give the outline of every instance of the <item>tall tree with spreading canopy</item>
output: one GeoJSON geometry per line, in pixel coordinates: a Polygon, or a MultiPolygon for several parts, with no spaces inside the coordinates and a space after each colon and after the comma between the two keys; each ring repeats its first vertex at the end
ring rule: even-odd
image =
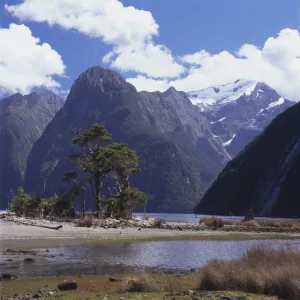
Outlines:
{"type": "Polygon", "coordinates": [[[108,141],[111,140],[111,136],[105,128],[103,124],[94,124],[92,128],[81,131],[80,130],[74,131],[77,137],[72,140],[72,144],[77,145],[83,150],[81,153],[77,153],[69,155],[69,159],[74,162],[79,169],[92,175],[94,180],[94,191],[96,202],[96,208],[97,214],[100,219],[101,215],[101,194],[102,178],[106,172],[105,167],[99,157],[101,150],[108,141]]]}
{"type": "Polygon", "coordinates": [[[140,172],[139,165],[139,158],[134,150],[130,149],[126,144],[111,143],[107,145],[107,142],[111,140],[111,136],[105,128],[103,124],[95,124],[93,128],[82,131],[76,130],[77,137],[73,139],[72,143],[79,146],[83,150],[79,153],[69,155],[70,160],[74,162],[76,167],[85,172],[91,174],[89,181],[78,182],[78,173],[68,173],[66,178],[81,185],[87,182],[93,187],[96,203],[97,214],[100,219],[103,207],[102,202],[101,192],[106,188],[107,193],[106,202],[110,208],[109,210],[114,210],[114,215],[120,218],[127,218],[133,207],[138,203],[147,201],[147,196],[143,193],[135,189],[130,188],[129,181],[129,175],[140,172]]]}
{"type": "MultiPolygon", "coordinates": [[[[101,154],[103,162],[107,165],[106,169],[108,173],[107,173],[113,180],[114,185],[115,197],[119,197],[119,209],[118,218],[124,218],[126,217],[129,200],[130,198],[127,197],[127,192],[129,189],[129,175],[140,172],[138,165],[139,161],[139,158],[134,150],[130,149],[126,144],[113,143],[108,146],[102,149],[101,154]]],[[[108,189],[111,197],[112,192],[109,186],[108,182],[106,182],[106,186],[108,189]]]]}

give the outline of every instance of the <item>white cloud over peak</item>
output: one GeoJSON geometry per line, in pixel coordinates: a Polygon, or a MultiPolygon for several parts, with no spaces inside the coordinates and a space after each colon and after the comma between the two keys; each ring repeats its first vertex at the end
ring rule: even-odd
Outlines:
{"type": "Polygon", "coordinates": [[[235,52],[222,51],[216,54],[212,54],[203,49],[195,53],[183,55],[179,58],[175,58],[170,49],[163,45],[157,44],[154,39],[159,35],[159,26],[149,11],[141,10],[131,6],[124,6],[120,0],[89,0],[85,1],[71,0],[22,0],[21,4],[11,5],[5,5],[6,11],[22,20],[28,20],[38,22],[45,22],[52,26],[56,25],[68,30],[75,30],[90,37],[98,38],[105,43],[112,46],[112,50],[102,58],[103,62],[123,72],[131,71],[137,73],[136,77],[127,79],[140,90],[164,90],[171,86],[184,91],[200,90],[205,88],[228,83],[241,79],[251,80],[264,82],[279,92],[282,96],[295,101],[300,100],[300,35],[298,30],[284,29],[275,37],[269,37],[261,48],[256,45],[245,44],[235,52]]]}
{"type": "Polygon", "coordinates": [[[247,44],[242,46],[236,53],[232,53],[225,51],[215,54],[211,54],[204,50],[191,54],[182,56],[181,60],[188,70],[188,74],[181,78],[169,81],[143,77],[129,78],[128,81],[136,85],[138,90],[142,90],[146,88],[149,82],[150,89],[163,91],[170,86],[175,86],[178,90],[189,91],[193,91],[202,89],[235,81],[239,79],[244,79],[264,82],[276,90],[283,96],[291,100],[300,101],[300,34],[298,30],[284,29],[275,37],[269,37],[262,48],[247,44]]]}
{"type": "Polygon", "coordinates": [[[176,77],[185,71],[184,67],[175,60],[169,49],[162,45],[155,44],[153,38],[159,34],[159,26],[154,19],[151,12],[137,9],[131,6],[126,7],[118,0],[90,0],[86,1],[70,0],[23,0],[22,4],[12,5],[5,5],[6,11],[22,20],[29,20],[37,22],[47,22],[50,26],[57,25],[69,30],[74,29],[81,33],[94,38],[99,38],[105,43],[113,46],[113,48],[103,59],[103,63],[110,63],[112,67],[118,68],[123,71],[133,71],[147,75],[155,78],[160,77],[176,77]]]}
{"type": "Polygon", "coordinates": [[[43,86],[50,89],[60,87],[59,83],[53,79],[53,75],[63,75],[64,73],[65,67],[61,57],[56,51],[52,49],[50,45],[46,43],[40,44],[40,40],[33,36],[29,28],[23,25],[10,24],[9,28],[0,28],[0,93],[11,92],[16,92],[27,93],[34,87],[38,87],[43,86]]]}
{"type": "Polygon", "coordinates": [[[165,91],[170,87],[170,83],[165,79],[156,79],[150,78],[140,75],[136,76],[138,77],[132,78],[128,78],[127,81],[133,85],[140,91],[148,91],[150,92],[161,91],[161,92],[165,91]]]}

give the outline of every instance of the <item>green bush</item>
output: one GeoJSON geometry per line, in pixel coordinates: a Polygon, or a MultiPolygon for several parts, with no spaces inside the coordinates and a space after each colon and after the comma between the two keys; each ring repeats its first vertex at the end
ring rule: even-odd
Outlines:
{"type": "Polygon", "coordinates": [[[9,206],[9,211],[14,212],[17,216],[32,217],[36,216],[38,214],[39,208],[41,202],[41,198],[33,194],[27,194],[25,193],[23,188],[19,186],[17,193],[13,198],[9,206]]]}
{"type": "Polygon", "coordinates": [[[30,217],[75,217],[75,211],[72,203],[69,198],[62,193],[55,194],[55,195],[48,199],[43,199],[39,196],[33,194],[29,194],[25,193],[23,188],[19,187],[17,194],[13,198],[9,206],[9,211],[14,212],[17,216],[30,217]]]}

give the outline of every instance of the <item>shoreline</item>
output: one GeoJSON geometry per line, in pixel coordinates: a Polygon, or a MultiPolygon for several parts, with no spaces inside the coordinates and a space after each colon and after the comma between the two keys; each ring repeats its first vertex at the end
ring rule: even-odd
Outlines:
{"type": "Polygon", "coordinates": [[[275,233],[269,232],[265,233],[233,231],[208,230],[192,230],[186,229],[182,230],[174,229],[152,228],[129,227],[123,228],[109,228],[97,227],[93,228],[81,227],[76,227],[70,223],[63,223],[47,222],[53,226],[63,224],[63,227],[58,230],[53,230],[45,228],[35,227],[29,225],[19,224],[13,221],[5,221],[0,218],[0,252],[9,248],[23,249],[44,248],[55,248],[85,244],[119,242],[132,242],[155,241],[188,240],[235,240],[280,239],[299,239],[300,235],[295,233],[275,233]]]}

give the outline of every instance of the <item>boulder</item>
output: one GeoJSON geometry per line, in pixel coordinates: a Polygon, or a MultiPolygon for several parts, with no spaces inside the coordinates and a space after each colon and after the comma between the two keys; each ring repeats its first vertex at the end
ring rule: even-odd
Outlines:
{"type": "Polygon", "coordinates": [[[123,281],[123,279],[114,277],[110,277],[109,280],[111,282],[119,282],[123,281]]]}
{"type": "Polygon", "coordinates": [[[14,278],[15,277],[11,274],[7,273],[3,273],[1,277],[0,278],[4,280],[10,280],[14,278]]]}
{"type": "Polygon", "coordinates": [[[76,290],[78,287],[77,283],[74,281],[72,282],[65,282],[61,283],[58,285],[58,289],[61,291],[65,291],[76,290]]]}
{"type": "Polygon", "coordinates": [[[28,263],[32,263],[36,261],[32,258],[26,258],[25,257],[24,262],[28,263]]]}

